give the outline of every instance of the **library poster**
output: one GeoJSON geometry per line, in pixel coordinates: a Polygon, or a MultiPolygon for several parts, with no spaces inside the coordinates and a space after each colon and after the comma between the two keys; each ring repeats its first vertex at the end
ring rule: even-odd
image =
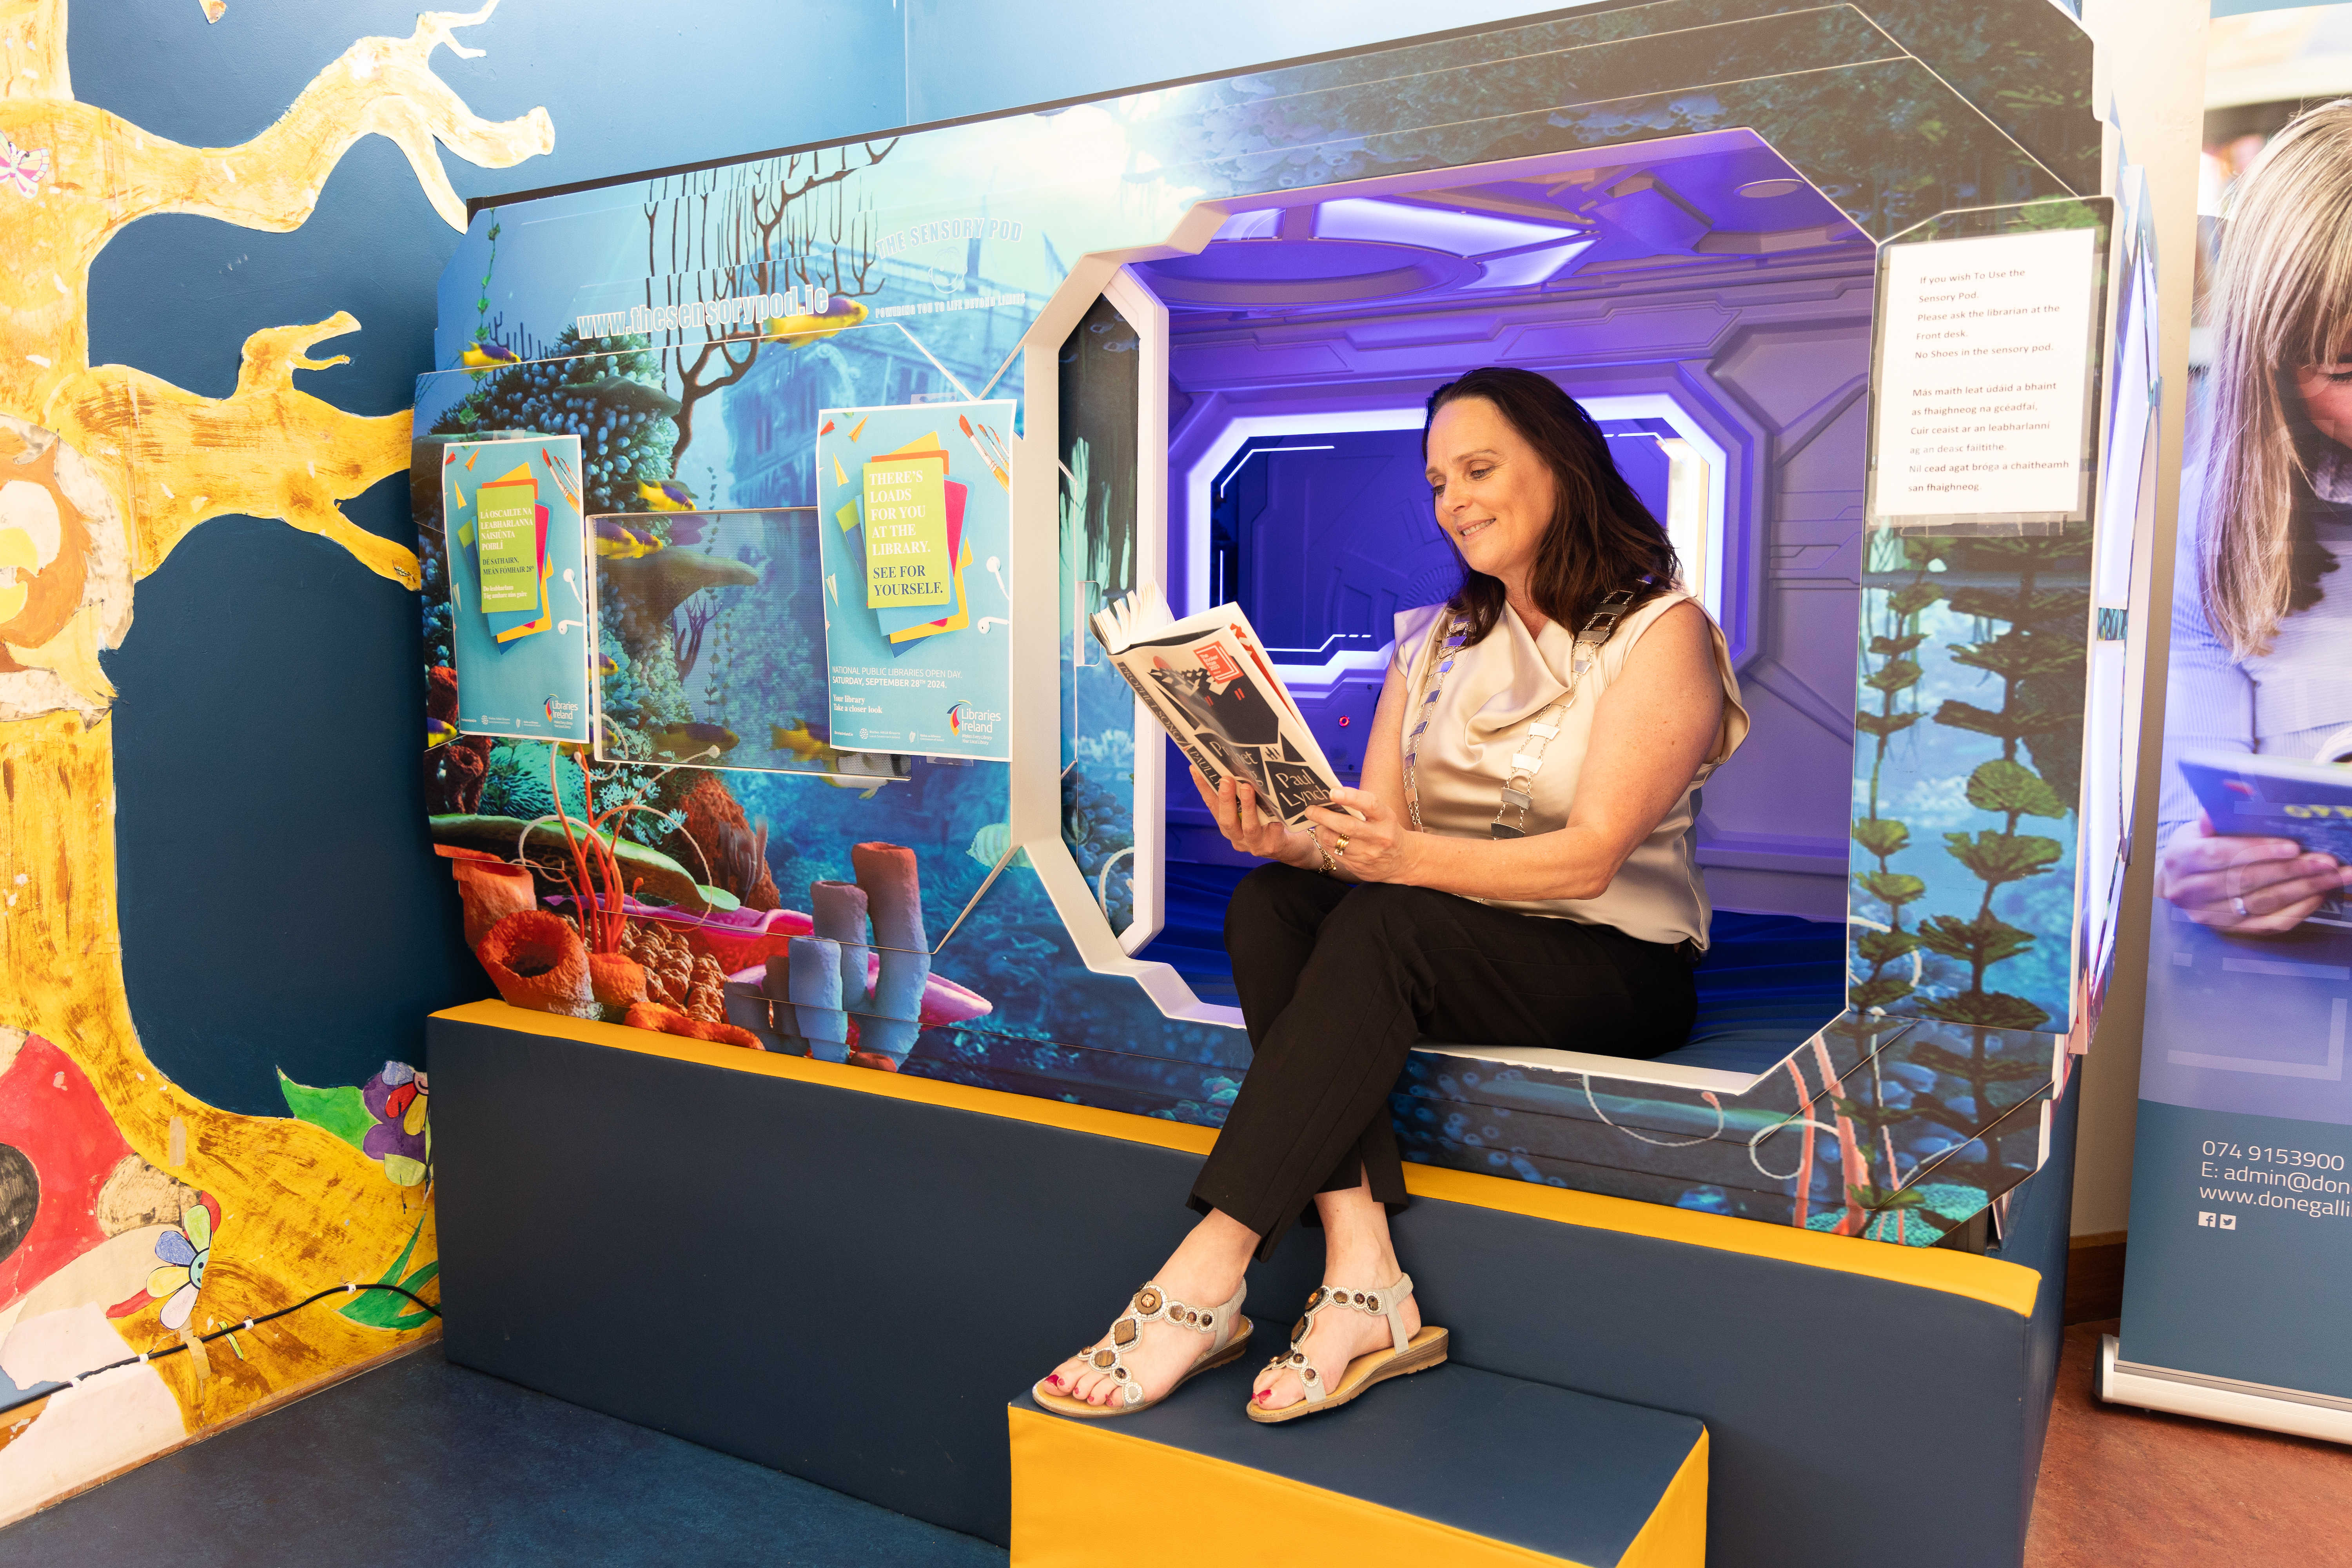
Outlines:
{"type": "Polygon", "coordinates": [[[817,438],[818,519],[826,634],[829,720],[834,745],[871,752],[1003,761],[1010,758],[1005,714],[1010,684],[1011,437],[1015,404],[1008,400],[822,410],[817,438]]]}
{"type": "Polygon", "coordinates": [[[452,603],[452,649],[458,690],[458,734],[579,742],[590,740],[589,673],[590,626],[578,437],[529,437],[447,444],[442,463],[443,498],[452,603]]]}

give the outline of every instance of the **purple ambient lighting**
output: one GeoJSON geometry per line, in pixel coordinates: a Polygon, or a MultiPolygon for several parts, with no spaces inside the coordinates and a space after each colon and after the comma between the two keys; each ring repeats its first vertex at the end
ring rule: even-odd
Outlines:
{"type": "Polygon", "coordinates": [[[1389,298],[1457,284],[1477,276],[1477,265],[1454,255],[1405,246],[1335,240],[1294,241],[1251,239],[1215,242],[1199,254],[1144,264],[1158,294],[1173,304],[1233,307],[1331,303],[1389,298]]]}
{"type": "Polygon", "coordinates": [[[1595,242],[1584,238],[1489,259],[1481,263],[1483,275],[1478,280],[1463,286],[1465,290],[1504,289],[1534,286],[1546,281],[1595,242]]]}
{"type": "Polygon", "coordinates": [[[1576,237],[1579,232],[1565,222],[1555,226],[1370,198],[1342,198],[1320,204],[1314,227],[1318,239],[1366,240],[1422,247],[1471,257],[1544,242],[1576,237]]]}

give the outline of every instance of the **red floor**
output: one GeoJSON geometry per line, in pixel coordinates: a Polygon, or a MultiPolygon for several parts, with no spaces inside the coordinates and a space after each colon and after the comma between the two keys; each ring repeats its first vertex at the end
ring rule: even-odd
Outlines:
{"type": "Polygon", "coordinates": [[[2352,1568],[2352,1448],[2100,1403],[2091,1393],[2100,1335],[2116,1330],[2112,1320],[2069,1328],[2025,1555],[2031,1568],[2352,1568]]]}

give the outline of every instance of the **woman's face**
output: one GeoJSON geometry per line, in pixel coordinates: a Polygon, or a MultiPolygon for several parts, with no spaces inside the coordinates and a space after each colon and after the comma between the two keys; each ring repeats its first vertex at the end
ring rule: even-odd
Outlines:
{"type": "Polygon", "coordinates": [[[2312,425],[2340,446],[2352,449],[2352,360],[2334,363],[2301,366],[2294,374],[2294,386],[2312,425]]]}
{"type": "Polygon", "coordinates": [[[1471,569],[1515,585],[1522,584],[1555,513],[1558,486],[1549,465],[1490,400],[1467,396],[1444,405],[1431,422],[1426,439],[1427,476],[1433,490],[1435,516],[1471,569]]]}

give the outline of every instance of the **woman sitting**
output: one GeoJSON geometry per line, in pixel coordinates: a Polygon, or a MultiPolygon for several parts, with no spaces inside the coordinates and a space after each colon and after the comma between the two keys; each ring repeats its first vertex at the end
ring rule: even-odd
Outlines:
{"type": "Polygon", "coordinates": [[[1423,446],[1437,521],[1467,567],[1449,602],[1402,613],[1359,789],[1343,789],[1299,831],[1262,816],[1247,784],[1193,782],[1234,847],[1267,860],[1235,889],[1225,935],[1254,1061],[1189,1200],[1203,1217],[1103,1340],[1056,1369],[1034,1389],[1043,1406],[1082,1416],[1139,1411],[1244,1349],[1244,1273],[1303,1216],[1325,1230],[1326,1268],[1286,1352],[1258,1375],[1248,1415],[1268,1422],[1338,1406],[1377,1381],[1444,1360],[1445,1330],[1426,1326],[1391,1246],[1387,1215],[1408,1203],[1388,1100],[1419,1037],[1650,1058],[1681,1045],[1695,1016],[1692,966],[1707,940],[1708,903],[1692,857],[1696,786],[1738,746],[1748,728],[1721,630],[1675,584],[1677,562],[1664,533],[1615,469],[1598,426],[1549,379],[1523,370],[1485,367],[1443,386],[1430,398],[1423,446]]]}

